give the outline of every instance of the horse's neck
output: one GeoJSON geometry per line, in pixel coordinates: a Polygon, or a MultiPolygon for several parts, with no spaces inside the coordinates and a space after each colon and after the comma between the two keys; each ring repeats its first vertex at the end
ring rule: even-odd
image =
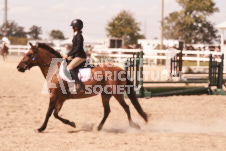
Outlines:
{"type": "Polygon", "coordinates": [[[42,73],[45,78],[46,79],[48,72],[49,68],[49,64],[48,66],[39,66],[41,71],[42,71],[42,73]]]}
{"type": "Polygon", "coordinates": [[[51,62],[54,57],[53,55],[46,51],[41,51],[44,53],[40,53],[38,59],[39,57],[39,66],[41,70],[44,77],[46,78],[49,71],[50,66],[51,62]]]}
{"type": "Polygon", "coordinates": [[[45,78],[46,79],[50,77],[50,79],[53,75],[58,73],[58,71],[60,64],[58,63],[56,64],[47,64],[40,66],[39,66],[41,70],[43,75],[45,78]]]}

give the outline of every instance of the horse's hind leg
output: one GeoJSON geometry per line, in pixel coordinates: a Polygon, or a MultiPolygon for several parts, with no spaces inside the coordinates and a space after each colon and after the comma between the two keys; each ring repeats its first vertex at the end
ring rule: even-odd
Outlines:
{"type": "Polygon", "coordinates": [[[59,104],[58,105],[55,109],[54,113],[54,117],[58,119],[65,124],[67,124],[75,128],[76,127],[75,123],[68,120],[60,117],[58,114],[61,109],[63,105],[64,101],[63,101],[59,104]]]}
{"type": "Polygon", "coordinates": [[[112,95],[103,93],[101,95],[102,99],[102,103],[104,108],[104,116],[101,122],[98,127],[98,130],[101,130],[110,112],[110,107],[109,102],[112,95]]]}
{"type": "Polygon", "coordinates": [[[120,104],[123,108],[127,114],[130,126],[136,128],[136,129],[140,129],[140,126],[132,121],[132,120],[129,107],[126,103],[124,99],[124,98],[123,94],[118,95],[120,94],[114,96],[116,99],[120,104]]]}

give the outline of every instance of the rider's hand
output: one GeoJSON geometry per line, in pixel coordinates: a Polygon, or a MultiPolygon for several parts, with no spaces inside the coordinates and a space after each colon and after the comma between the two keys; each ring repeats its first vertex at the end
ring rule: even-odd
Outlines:
{"type": "Polygon", "coordinates": [[[64,55],[63,58],[63,59],[67,59],[68,57],[68,55],[64,55]]]}

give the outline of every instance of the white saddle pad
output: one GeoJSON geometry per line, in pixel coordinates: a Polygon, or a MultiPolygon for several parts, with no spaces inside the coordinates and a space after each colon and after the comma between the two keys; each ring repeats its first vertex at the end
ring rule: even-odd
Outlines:
{"type": "MultiPolygon", "coordinates": [[[[67,65],[66,60],[63,60],[61,63],[59,71],[59,74],[62,79],[68,82],[74,82],[74,79],[73,81],[71,75],[67,70],[67,65]]],[[[78,77],[82,82],[84,82],[88,81],[91,77],[91,68],[81,68],[80,70],[79,68],[78,77]]]]}

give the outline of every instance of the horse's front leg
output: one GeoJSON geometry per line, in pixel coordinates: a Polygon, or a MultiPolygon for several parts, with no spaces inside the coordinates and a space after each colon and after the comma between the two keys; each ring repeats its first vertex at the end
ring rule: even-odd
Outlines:
{"type": "Polygon", "coordinates": [[[41,132],[46,129],[46,128],[49,118],[50,117],[52,113],[54,108],[55,108],[55,102],[53,102],[50,100],[49,106],[46,116],[45,120],[43,124],[38,130],[38,132],[41,132]]]}

